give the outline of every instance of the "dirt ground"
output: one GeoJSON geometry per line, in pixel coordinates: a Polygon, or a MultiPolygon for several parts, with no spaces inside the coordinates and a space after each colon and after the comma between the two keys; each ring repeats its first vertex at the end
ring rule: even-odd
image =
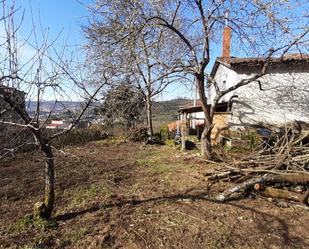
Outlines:
{"type": "Polygon", "coordinates": [[[37,153],[28,153],[4,162],[0,162],[0,248],[154,248],[255,248],[309,248],[309,212],[303,209],[290,207],[284,208],[278,206],[266,199],[252,197],[223,204],[214,202],[211,197],[225,188],[224,184],[220,183],[210,186],[204,175],[213,165],[208,164],[189,154],[184,155],[174,148],[163,146],[144,146],[140,144],[122,143],[116,140],[102,140],[79,146],[67,147],[64,151],[56,151],[56,206],[52,221],[33,220],[30,215],[34,204],[42,198],[44,183],[43,175],[44,167],[43,158],[37,153]]]}

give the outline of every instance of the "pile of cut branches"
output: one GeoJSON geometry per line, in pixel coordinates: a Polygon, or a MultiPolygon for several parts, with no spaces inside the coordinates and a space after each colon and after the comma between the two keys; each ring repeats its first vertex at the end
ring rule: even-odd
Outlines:
{"type": "Polygon", "coordinates": [[[130,141],[135,142],[143,142],[147,141],[148,137],[149,137],[148,130],[146,127],[137,127],[139,128],[135,128],[131,129],[127,137],[130,141]]]}
{"type": "Polygon", "coordinates": [[[309,205],[309,144],[303,146],[302,141],[309,136],[308,131],[302,135],[296,135],[289,131],[283,136],[279,138],[273,146],[265,146],[261,149],[247,156],[237,160],[234,159],[220,163],[218,168],[213,172],[206,174],[208,181],[228,181],[237,184],[233,187],[227,189],[216,197],[217,201],[223,202],[242,197],[249,194],[260,195],[273,198],[282,198],[288,200],[300,202],[309,205]]]}

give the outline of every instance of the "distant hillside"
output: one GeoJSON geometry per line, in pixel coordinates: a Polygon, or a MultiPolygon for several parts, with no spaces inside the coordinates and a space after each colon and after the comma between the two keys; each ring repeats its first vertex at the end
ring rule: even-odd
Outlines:
{"type": "MultiPolygon", "coordinates": [[[[40,110],[43,112],[49,112],[52,110],[54,110],[56,112],[62,111],[66,109],[69,109],[73,111],[80,109],[83,102],[75,101],[58,101],[55,105],[55,101],[42,101],[40,104],[40,110]]],[[[37,103],[36,101],[28,101],[26,104],[27,111],[30,112],[35,112],[37,103]]]]}
{"type": "Polygon", "coordinates": [[[179,106],[185,105],[185,104],[193,102],[193,100],[182,98],[179,98],[167,101],[154,102],[153,105],[153,121],[162,123],[166,123],[177,119],[178,115],[178,110],[179,106]]]}
{"type": "MultiPolygon", "coordinates": [[[[82,108],[84,104],[84,102],[78,101],[58,101],[56,104],[55,101],[43,101],[41,102],[40,103],[40,116],[43,118],[48,116],[51,111],[52,111],[52,116],[56,116],[62,118],[64,117],[60,116],[65,113],[68,110],[74,113],[79,113],[82,108]]],[[[34,115],[36,111],[36,107],[37,103],[36,101],[27,101],[26,104],[26,108],[30,116],[34,115]]],[[[97,102],[95,102],[91,104],[91,105],[88,109],[84,115],[84,116],[90,113],[93,113],[95,107],[99,106],[101,104],[97,102]]]]}
{"type": "MultiPolygon", "coordinates": [[[[178,107],[189,103],[193,103],[193,100],[182,98],[178,98],[173,100],[163,101],[158,101],[153,102],[153,118],[154,126],[158,127],[162,125],[178,119],[178,107]]],[[[67,109],[68,109],[74,112],[78,112],[82,106],[83,102],[73,101],[67,101],[57,102],[55,106],[55,101],[44,101],[40,103],[41,116],[48,115],[53,108],[53,114],[58,115],[62,113],[67,109]]],[[[26,108],[30,115],[34,115],[36,108],[36,101],[28,101],[26,104],[26,108]]],[[[91,112],[94,107],[99,105],[99,103],[94,103],[87,112],[91,112]]],[[[144,117],[144,121],[146,121],[146,114],[144,117]]]]}

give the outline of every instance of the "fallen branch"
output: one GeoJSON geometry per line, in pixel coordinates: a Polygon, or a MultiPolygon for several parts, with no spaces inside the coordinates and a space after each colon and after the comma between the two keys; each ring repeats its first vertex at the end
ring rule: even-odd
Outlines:
{"type": "Polygon", "coordinates": [[[266,175],[259,177],[255,177],[248,180],[236,186],[226,190],[222,193],[217,196],[216,199],[221,202],[227,201],[228,200],[233,199],[235,194],[244,194],[249,188],[253,188],[255,184],[260,183],[264,184],[265,185],[272,183],[290,183],[297,184],[295,183],[304,184],[308,184],[309,182],[309,175],[307,174],[302,174],[298,173],[300,174],[290,174],[270,175],[266,175]]]}

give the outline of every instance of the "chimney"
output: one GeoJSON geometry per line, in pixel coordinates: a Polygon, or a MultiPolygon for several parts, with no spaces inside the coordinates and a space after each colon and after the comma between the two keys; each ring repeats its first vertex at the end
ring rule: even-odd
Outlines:
{"type": "Polygon", "coordinates": [[[230,62],[230,58],[231,42],[231,29],[228,25],[229,12],[228,11],[225,13],[226,21],[225,26],[223,32],[223,37],[222,52],[222,56],[225,62],[229,63],[230,62]]]}
{"type": "Polygon", "coordinates": [[[222,52],[222,56],[226,62],[229,62],[230,58],[231,36],[231,28],[227,26],[224,27],[223,36],[222,52]]]}

